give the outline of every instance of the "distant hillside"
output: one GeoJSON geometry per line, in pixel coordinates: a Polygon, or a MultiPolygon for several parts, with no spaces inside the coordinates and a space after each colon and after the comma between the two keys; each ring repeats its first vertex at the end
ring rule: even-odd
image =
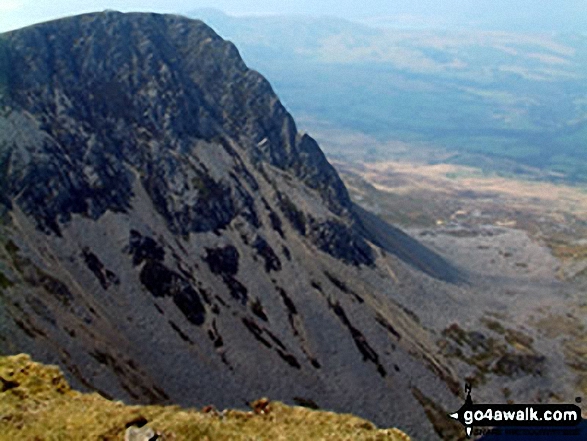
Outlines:
{"type": "Polygon", "coordinates": [[[280,97],[305,128],[315,134],[327,152],[378,159],[397,157],[398,153],[388,144],[393,140],[410,144],[419,156],[426,146],[429,159],[479,166],[487,170],[576,183],[587,182],[587,164],[584,152],[587,133],[587,35],[578,33],[571,34],[522,33],[522,28],[509,32],[409,30],[373,28],[330,17],[314,18],[298,16],[256,17],[231,17],[215,11],[194,11],[191,16],[205,19],[219,34],[237,44],[246,62],[269,78],[280,97]],[[332,139],[336,133],[342,139],[364,135],[360,142],[343,144],[332,139]]]}

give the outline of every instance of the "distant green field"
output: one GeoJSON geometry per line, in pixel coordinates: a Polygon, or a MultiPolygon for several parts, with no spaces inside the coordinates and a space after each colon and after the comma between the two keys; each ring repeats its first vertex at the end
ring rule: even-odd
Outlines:
{"type": "MultiPolygon", "coordinates": [[[[423,143],[456,152],[453,161],[471,165],[481,162],[484,167],[507,173],[516,172],[516,165],[533,167],[543,171],[545,177],[570,183],[587,183],[587,35],[540,35],[470,32],[395,31],[375,29],[336,19],[308,19],[303,17],[235,18],[217,14],[203,18],[222,36],[235,42],[247,64],[266,76],[288,109],[297,117],[322,122],[349,131],[365,134],[382,142],[396,140],[411,143],[423,143]]],[[[386,158],[386,151],[375,151],[377,157],[386,158]]],[[[367,148],[357,144],[356,149],[367,148]]]]}

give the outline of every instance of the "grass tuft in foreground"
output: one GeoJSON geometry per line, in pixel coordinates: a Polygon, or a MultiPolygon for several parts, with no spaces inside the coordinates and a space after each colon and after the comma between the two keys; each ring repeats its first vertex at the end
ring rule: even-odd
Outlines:
{"type": "Polygon", "coordinates": [[[0,358],[0,439],[69,440],[89,439],[112,440],[123,440],[126,427],[136,421],[141,421],[160,434],[162,440],[370,440],[410,441],[409,437],[397,429],[378,430],[371,422],[353,416],[284,405],[278,402],[258,401],[251,412],[231,410],[219,412],[209,406],[202,411],[181,409],[177,406],[128,406],[121,402],[107,400],[96,393],[86,394],[72,390],[58,368],[33,362],[27,354],[0,358]]]}

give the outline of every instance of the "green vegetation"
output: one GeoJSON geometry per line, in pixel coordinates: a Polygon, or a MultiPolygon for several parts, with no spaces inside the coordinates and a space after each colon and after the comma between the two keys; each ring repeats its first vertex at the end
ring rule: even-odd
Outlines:
{"type": "Polygon", "coordinates": [[[499,334],[504,334],[506,330],[505,329],[500,323],[494,320],[488,319],[482,319],[483,324],[489,329],[499,334]]]}
{"type": "Polygon", "coordinates": [[[520,331],[504,328],[499,322],[492,320],[483,320],[483,324],[504,338],[498,338],[488,337],[477,331],[466,331],[455,323],[442,331],[443,338],[438,343],[446,356],[459,359],[475,369],[473,373],[467,380],[476,385],[485,383],[489,374],[509,377],[530,375],[535,376],[541,376],[545,357],[532,348],[533,339],[520,331]]]}
{"type": "Polygon", "coordinates": [[[554,239],[547,242],[547,245],[552,249],[553,255],[562,260],[572,260],[579,261],[587,259],[587,245],[574,243],[569,243],[566,241],[554,239]]]}
{"type": "Polygon", "coordinates": [[[533,338],[519,331],[511,329],[507,329],[505,339],[509,344],[515,347],[521,347],[530,350],[532,349],[532,345],[534,341],[533,338]]]}
{"type": "MultiPolygon", "coordinates": [[[[574,183],[587,182],[587,159],[583,153],[585,134],[584,123],[569,125],[573,119],[580,118],[582,112],[568,107],[561,98],[571,89],[573,96],[587,94],[587,87],[578,80],[559,80],[541,84],[534,80],[511,75],[499,78],[488,84],[479,85],[490,95],[501,90],[514,91],[520,84],[526,95],[524,99],[533,104],[528,107],[522,102],[511,105],[494,97],[475,96],[459,87],[452,72],[411,73],[391,66],[386,69],[372,63],[360,63],[349,65],[333,65],[303,60],[296,70],[296,81],[284,75],[285,65],[266,65],[259,60],[269,78],[275,77],[275,88],[294,115],[303,116],[354,132],[367,134],[381,142],[399,140],[408,143],[423,143],[457,153],[454,162],[466,165],[479,164],[479,158],[470,155],[482,155],[486,164],[494,171],[522,173],[511,163],[535,167],[546,172],[558,172],[565,175],[549,179],[574,183]],[[564,152],[565,160],[561,163],[560,152],[564,152]],[[413,88],[412,82],[421,85],[413,88]]],[[[387,152],[379,150],[380,159],[389,158],[387,152]]],[[[476,67],[472,65],[467,73],[474,76],[476,67]]]]}
{"type": "Polygon", "coordinates": [[[32,362],[27,355],[0,357],[0,429],[3,439],[48,439],[55,440],[82,439],[123,440],[126,424],[145,419],[148,426],[162,435],[162,440],[301,440],[376,440],[409,441],[409,437],[397,429],[380,430],[368,421],[352,416],[288,406],[278,402],[263,401],[262,411],[253,403],[254,412],[230,410],[221,413],[209,406],[201,411],[181,409],[177,406],[129,406],[122,403],[108,400],[97,394],[83,394],[72,390],[58,368],[32,362]]]}

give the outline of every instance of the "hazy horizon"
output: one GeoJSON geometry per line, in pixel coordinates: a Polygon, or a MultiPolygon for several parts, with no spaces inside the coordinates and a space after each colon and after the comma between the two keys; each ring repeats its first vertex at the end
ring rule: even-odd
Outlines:
{"type": "Polygon", "coordinates": [[[0,33],[37,23],[76,14],[112,9],[124,12],[143,11],[184,14],[203,8],[213,8],[229,15],[289,15],[332,16],[376,26],[386,26],[402,28],[495,30],[529,32],[587,32],[587,3],[581,0],[562,0],[554,4],[549,0],[520,0],[516,2],[501,0],[477,0],[473,2],[462,0],[451,0],[442,2],[425,0],[413,1],[401,0],[390,3],[370,0],[361,4],[348,0],[315,3],[307,0],[289,1],[253,0],[245,4],[232,0],[204,0],[196,3],[185,0],[179,0],[171,3],[158,0],[83,0],[75,2],[68,0],[59,0],[49,3],[34,3],[30,0],[4,0],[0,6],[0,33]]]}

